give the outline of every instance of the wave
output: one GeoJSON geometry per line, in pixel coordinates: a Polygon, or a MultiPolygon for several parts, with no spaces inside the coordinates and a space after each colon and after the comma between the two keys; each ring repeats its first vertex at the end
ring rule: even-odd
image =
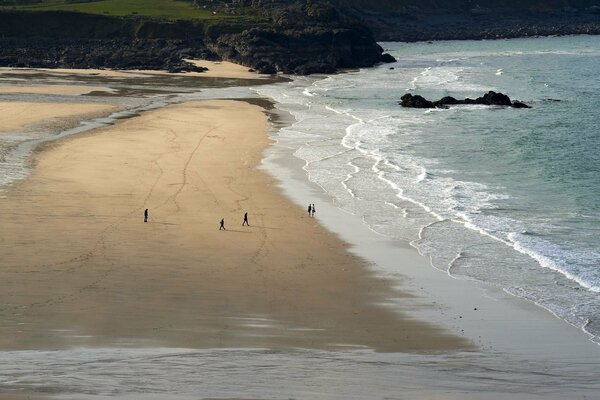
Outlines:
{"type": "MultiPolygon", "coordinates": [[[[409,60],[391,72],[384,68],[333,76],[309,82],[310,92],[290,86],[285,103],[277,106],[291,111],[298,122],[280,134],[292,146],[298,146],[295,155],[306,161],[304,167],[310,179],[332,196],[336,205],[359,216],[372,231],[396,239],[407,240],[422,254],[431,258],[434,266],[462,279],[477,279],[502,288],[508,292],[534,301],[572,324],[599,334],[600,327],[588,323],[585,316],[600,313],[600,300],[591,297],[600,291],[600,273],[593,272],[600,255],[576,243],[569,245],[544,236],[543,232],[557,231],[559,227],[530,218],[523,209],[515,206],[518,201],[502,185],[486,184],[468,179],[457,179],[464,173],[437,159],[457,153],[467,157],[477,156],[479,149],[472,148],[471,138],[495,144],[498,140],[485,132],[447,131],[458,122],[495,118],[503,125],[507,114],[491,113],[484,107],[436,112],[417,110],[400,110],[393,99],[407,87],[442,92],[446,90],[480,90],[491,88],[487,80],[498,79],[513,83],[518,66],[507,68],[493,60],[475,68],[472,53],[461,57],[438,56],[429,66],[415,67],[419,63],[409,60]],[[441,148],[435,135],[450,140],[441,148]],[[438,153],[422,151],[436,148],[438,153]],[[300,132],[293,141],[292,132],[300,132]],[[327,92],[327,96],[310,96],[327,92]],[[310,142],[303,140],[312,134],[310,142]]],[[[549,92],[543,97],[556,96],[549,92]]]]}
{"type": "MultiPolygon", "coordinates": [[[[523,240],[517,240],[518,234],[514,232],[504,233],[521,226],[514,221],[503,219],[478,218],[478,222],[474,221],[470,214],[480,214],[483,210],[495,208],[494,200],[507,199],[508,195],[489,192],[487,186],[474,182],[464,182],[451,179],[439,179],[414,157],[404,157],[404,168],[410,164],[414,177],[413,181],[416,185],[427,184],[427,191],[432,198],[428,200],[426,196],[415,197],[407,194],[407,187],[400,184],[389,177],[387,172],[379,167],[382,165],[397,172],[401,168],[388,159],[377,149],[367,149],[360,139],[367,134],[381,136],[393,135],[394,130],[388,127],[384,129],[380,126],[371,125],[376,121],[389,122],[389,116],[385,115],[366,120],[353,113],[351,109],[339,109],[327,104],[325,110],[349,117],[356,122],[347,126],[341,144],[347,149],[331,155],[327,158],[336,157],[350,150],[355,150],[374,161],[371,169],[378,179],[385,183],[396,193],[396,197],[420,207],[438,221],[450,219],[466,228],[525,254],[542,267],[561,273],[567,278],[594,292],[600,291],[600,286],[571,273],[566,267],[550,257],[537,252],[533,248],[542,247],[547,252],[550,247],[534,242],[539,239],[535,237],[527,242],[523,240]],[[445,208],[438,207],[445,204],[445,208]]],[[[357,194],[347,183],[361,172],[361,168],[350,162],[346,163],[352,170],[340,183],[352,198],[356,198],[357,194]]],[[[554,258],[562,259],[561,250],[556,249],[553,253],[554,258]]],[[[422,239],[422,232],[431,226],[425,224],[420,232],[419,239],[422,239]]],[[[326,160],[323,158],[306,162],[311,163],[326,160]]],[[[412,245],[419,246],[415,240],[412,245]]]]}
{"type": "Polygon", "coordinates": [[[566,251],[553,244],[527,234],[512,232],[507,235],[513,248],[517,251],[527,255],[536,261],[540,266],[557,272],[563,275],[570,280],[575,282],[586,289],[596,293],[600,293],[600,273],[578,271],[577,275],[567,267],[567,259],[569,255],[566,251]]]}

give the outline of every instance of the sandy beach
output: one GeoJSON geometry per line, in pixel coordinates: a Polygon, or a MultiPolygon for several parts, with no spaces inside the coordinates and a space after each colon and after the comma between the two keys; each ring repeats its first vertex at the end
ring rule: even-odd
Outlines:
{"type": "Polygon", "coordinates": [[[238,101],[196,101],[152,111],[99,130],[44,145],[34,157],[34,171],[27,180],[12,187],[0,204],[3,217],[0,243],[1,321],[0,347],[4,350],[62,348],[77,346],[158,346],[196,348],[233,347],[299,347],[329,349],[359,346],[384,351],[469,349],[469,343],[431,325],[408,318],[379,305],[392,291],[383,280],[375,278],[361,261],[348,253],[343,243],[281,195],[270,177],[256,169],[267,143],[267,118],[259,107],[238,101]],[[250,227],[241,227],[243,212],[249,212],[250,227]],[[143,209],[149,208],[150,222],[143,223],[143,209]],[[227,231],[218,231],[220,218],[224,218],[227,231]]]}

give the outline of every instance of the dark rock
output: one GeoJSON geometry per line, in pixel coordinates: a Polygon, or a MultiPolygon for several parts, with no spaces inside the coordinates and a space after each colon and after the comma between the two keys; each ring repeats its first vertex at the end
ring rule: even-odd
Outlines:
{"type": "Polygon", "coordinates": [[[263,62],[256,65],[256,71],[261,74],[268,74],[272,75],[277,73],[277,69],[272,65],[265,62],[263,62]]]}
{"type": "Polygon", "coordinates": [[[208,46],[224,59],[246,65],[260,71],[260,64],[269,63],[276,71],[306,75],[314,73],[333,73],[340,69],[364,67],[370,67],[380,62],[382,49],[374,40],[368,31],[335,27],[300,27],[283,30],[253,28],[238,34],[218,38],[217,46],[213,45],[208,46]]]}
{"type": "Polygon", "coordinates": [[[461,104],[461,101],[458,100],[450,96],[446,96],[441,99],[432,103],[437,107],[441,106],[452,105],[461,104]]]}
{"type": "Polygon", "coordinates": [[[332,73],[336,72],[336,68],[333,65],[324,63],[318,63],[306,63],[296,67],[293,71],[294,74],[303,75],[309,75],[315,73],[332,73]]]}
{"type": "Polygon", "coordinates": [[[492,105],[507,106],[511,106],[512,102],[508,96],[502,93],[497,93],[493,91],[490,91],[482,97],[477,99],[478,104],[492,105]]]}
{"type": "Polygon", "coordinates": [[[450,105],[458,105],[462,104],[469,105],[507,106],[518,108],[531,108],[530,106],[518,101],[512,102],[508,96],[502,93],[497,93],[493,91],[490,91],[483,96],[476,99],[466,98],[462,101],[450,96],[446,96],[439,100],[432,102],[418,95],[407,94],[401,97],[401,101],[399,104],[404,107],[417,108],[446,108],[450,105]]]}
{"type": "Polygon", "coordinates": [[[93,68],[165,70],[172,72],[204,72],[206,68],[196,66],[183,60],[185,58],[192,58],[217,59],[216,55],[205,48],[202,42],[191,40],[168,40],[144,39],[135,40],[123,39],[61,39],[57,38],[47,39],[40,38],[30,39],[26,38],[16,39],[0,38],[0,65],[14,67],[45,68],[93,68]],[[196,51],[190,51],[190,45],[195,47],[196,51]]]}
{"type": "Polygon", "coordinates": [[[380,61],[383,63],[393,63],[398,61],[391,55],[392,54],[387,53],[383,53],[381,56],[380,61]]]}
{"type": "Polygon", "coordinates": [[[406,94],[401,97],[401,102],[399,103],[402,107],[415,108],[435,108],[435,105],[430,101],[426,99],[419,95],[406,94]]]}

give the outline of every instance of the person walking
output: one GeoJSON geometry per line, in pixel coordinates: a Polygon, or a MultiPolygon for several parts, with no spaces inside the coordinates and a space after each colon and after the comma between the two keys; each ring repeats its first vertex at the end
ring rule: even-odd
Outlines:
{"type": "Polygon", "coordinates": [[[249,213],[245,212],[242,226],[246,225],[249,226],[248,218],[248,214],[249,213]]]}
{"type": "Polygon", "coordinates": [[[149,214],[148,209],[145,209],[144,214],[144,221],[145,223],[148,222],[148,218],[149,214]]]}
{"type": "Polygon", "coordinates": [[[308,215],[311,216],[312,214],[312,204],[309,204],[308,209],[308,215]]]}
{"type": "Polygon", "coordinates": [[[224,218],[222,218],[220,222],[220,226],[219,230],[226,230],[225,226],[224,225],[224,218]]]}
{"type": "Polygon", "coordinates": [[[312,204],[312,217],[313,215],[313,218],[316,211],[315,206],[316,205],[312,204]]]}

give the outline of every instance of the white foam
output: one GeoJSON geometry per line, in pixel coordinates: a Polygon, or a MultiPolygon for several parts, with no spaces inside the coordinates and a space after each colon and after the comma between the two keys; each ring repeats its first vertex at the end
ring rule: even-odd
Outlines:
{"type": "MultiPolygon", "coordinates": [[[[421,253],[436,259],[433,264],[445,270],[456,267],[460,275],[469,274],[509,286],[512,279],[524,279],[528,285],[537,285],[537,280],[558,279],[559,275],[547,274],[537,267],[549,260],[555,263],[553,271],[568,279],[575,277],[589,290],[597,291],[600,278],[587,273],[583,267],[575,271],[570,264],[578,255],[564,253],[565,249],[545,247],[538,242],[539,236],[533,234],[515,244],[509,232],[535,231],[540,225],[528,226],[521,221],[508,218],[499,206],[504,200],[510,200],[502,188],[456,179],[461,172],[422,156],[420,150],[428,145],[424,140],[433,140],[427,131],[431,125],[458,118],[476,118],[477,114],[466,115],[461,113],[490,113],[487,106],[454,107],[448,110],[431,111],[394,109],[395,101],[388,99],[391,90],[400,96],[404,88],[437,91],[435,93],[495,90],[486,80],[496,83],[514,79],[512,69],[501,68],[496,62],[479,62],[484,52],[476,51],[457,57],[452,54],[438,56],[428,65],[432,55],[419,55],[400,62],[391,82],[386,68],[334,76],[310,83],[310,93],[319,93],[318,98],[303,95],[304,88],[290,95],[289,102],[307,107],[294,110],[297,120],[306,122],[300,130],[297,125],[292,129],[306,133],[318,130],[323,133],[313,142],[299,145],[303,150],[294,153],[306,161],[305,168],[313,180],[333,197],[335,204],[347,211],[358,214],[373,231],[393,237],[409,237],[421,253]],[[478,261],[471,256],[477,251],[462,253],[460,245],[466,247],[483,245],[491,258],[497,252],[499,260],[482,257],[480,266],[469,264],[478,261]],[[435,240],[454,241],[451,246],[429,246],[429,229],[438,229],[439,222],[447,236],[435,240]],[[491,268],[495,263],[510,262],[514,259],[523,264],[522,275],[514,276],[509,264],[504,272],[491,268]],[[478,69],[485,70],[485,80],[476,81],[478,69]],[[398,225],[398,218],[408,218],[398,225]],[[469,254],[458,258],[457,254],[469,254]]],[[[492,57],[519,57],[530,53],[525,51],[499,51],[489,52],[492,57]]]]}
{"type": "MultiPolygon", "coordinates": [[[[531,247],[527,247],[526,242],[532,242],[525,237],[527,236],[516,232],[510,232],[508,236],[513,248],[519,252],[527,255],[536,261],[541,266],[556,271],[585,288],[596,293],[600,292],[600,286],[591,281],[583,278],[579,275],[574,274],[563,266],[558,263],[556,259],[562,259],[562,251],[554,246],[548,243],[545,244],[546,251],[553,253],[554,259],[534,251],[531,247]]],[[[600,276],[592,276],[598,281],[600,281],[600,276]]],[[[542,240],[537,238],[538,244],[542,240]]]]}

